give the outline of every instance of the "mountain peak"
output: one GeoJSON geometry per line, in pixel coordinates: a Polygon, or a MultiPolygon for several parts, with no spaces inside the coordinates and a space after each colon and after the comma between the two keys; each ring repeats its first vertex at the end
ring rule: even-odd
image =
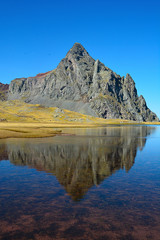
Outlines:
{"type": "Polygon", "coordinates": [[[83,45],[77,42],[75,44],[74,42],[73,48],[72,46],[71,50],[84,50],[86,49],[82,46],[83,45]]]}
{"type": "Polygon", "coordinates": [[[70,55],[76,55],[81,57],[87,55],[89,56],[88,52],[86,50],[81,44],[76,42],[73,46],[69,51],[67,54],[67,56],[70,55]]]}
{"type": "Polygon", "coordinates": [[[55,70],[45,74],[40,74],[33,78],[23,79],[16,81],[12,81],[9,87],[8,100],[21,99],[25,99],[26,102],[44,104],[42,105],[58,107],[98,117],[107,118],[119,118],[140,121],[159,121],[157,116],[149,109],[142,98],[138,96],[134,81],[128,73],[125,78],[118,75],[108,68],[98,60],[94,60],[80,43],[75,43],[71,49],[70,49],[65,58],[63,58],[55,70]]]}

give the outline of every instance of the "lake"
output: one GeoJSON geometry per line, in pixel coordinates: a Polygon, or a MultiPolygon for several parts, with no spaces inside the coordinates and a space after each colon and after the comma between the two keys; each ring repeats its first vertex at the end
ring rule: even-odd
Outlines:
{"type": "Polygon", "coordinates": [[[0,239],[7,240],[15,239],[20,240],[32,239],[39,240],[64,239],[71,240],[86,240],[94,239],[103,240],[107,239],[112,240],[139,240],[152,239],[156,240],[160,239],[160,126],[110,126],[106,127],[85,129],[62,129],[64,135],[50,138],[34,139],[10,139],[0,140],[0,239]]]}

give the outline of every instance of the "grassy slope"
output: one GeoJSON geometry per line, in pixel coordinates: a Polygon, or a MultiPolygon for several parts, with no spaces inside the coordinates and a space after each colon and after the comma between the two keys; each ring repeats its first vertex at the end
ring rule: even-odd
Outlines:
{"type": "Polygon", "coordinates": [[[54,128],[69,127],[89,127],[100,126],[108,124],[138,124],[132,121],[119,119],[112,119],[104,120],[106,119],[97,118],[81,114],[67,110],[61,110],[54,107],[48,107],[50,108],[43,107],[39,104],[35,105],[29,104],[17,100],[15,101],[10,101],[0,102],[0,138],[19,137],[44,137],[53,136],[58,133],[61,133],[54,128]]]}
{"type": "Polygon", "coordinates": [[[87,123],[97,124],[116,123],[120,123],[134,122],[132,121],[118,119],[114,119],[106,120],[101,118],[97,118],[90,116],[67,110],[62,110],[55,107],[44,107],[38,104],[34,105],[33,104],[29,104],[16,100],[14,101],[7,101],[1,102],[0,107],[0,121],[13,122],[35,123],[37,122],[42,123],[52,123],[73,124],[77,123],[76,124],[80,123],[83,124],[89,124],[87,123]]]}

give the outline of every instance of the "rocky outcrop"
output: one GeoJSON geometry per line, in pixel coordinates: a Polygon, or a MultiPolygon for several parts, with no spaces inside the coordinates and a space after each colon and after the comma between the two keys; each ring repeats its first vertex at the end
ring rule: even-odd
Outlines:
{"type": "Polygon", "coordinates": [[[81,44],[75,43],[66,56],[59,64],[55,70],[43,74],[39,74],[34,77],[16,79],[12,81],[9,87],[9,93],[8,98],[9,100],[20,99],[26,102],[35,104],[38,103],[47,106],[53,106],[79,112],[85,114],[105,118],[114,118],[127,119],[139,121],[159,121],[158,117],[147,106],[145,100],[142,96],[139,97],[132,77],[128,73],[125,78],[118,75],[98,60],[95,61],[88,53],[81,44]]]}
{"type": "Polygon", "coordinates": [[[8,89],[9,89],[9,85],[7,84],[0,83],[0,100],[3,101],[7,99],[8,89]]]}

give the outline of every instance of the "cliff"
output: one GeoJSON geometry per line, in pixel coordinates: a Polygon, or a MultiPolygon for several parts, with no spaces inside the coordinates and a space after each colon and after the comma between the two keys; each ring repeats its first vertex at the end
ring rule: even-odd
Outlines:
{"type": "Polygon", "coordinates": [[[21,99],[27,103],[40,104],[47,106],[57,107],[97,117],[106,118],[116,118],[140,121],[159,121],[158,116],[149,109],[143,96],[138,96],[136,87],[132,78],[128,73],[125,78],[118,75],[99,61],[92,58],[81,44],[75,43],[66,56],[59,64],[55,70],[40,74],[34,77],[16,79],[11,82],[9,86],[8,100],[21,99]]]}
{"type": "Polygon", "coordinates": [[[8,89],[9,89],[9,85],[7,84],[0,83],[0,100],[3,101],[7,99],[8,89]]]}

